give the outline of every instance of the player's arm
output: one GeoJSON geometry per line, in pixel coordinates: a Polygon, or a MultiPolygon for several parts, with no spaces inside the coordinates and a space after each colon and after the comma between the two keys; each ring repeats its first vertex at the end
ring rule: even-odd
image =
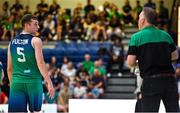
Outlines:
{"type": "Polygon", "coordinates": [[[7,60],[8,58],[7,67],[7,72],[10,85],[11,85],[12,81],[12,60],[10,50],[10,45],[9,43],[8,49],[8,53],[7,60]]]}
{"type": "Polygon", "coordinates": [[[135,67],[136,65],[136,55],[128,55],[127,58],[127,63],[129,67],[135,67]]]}
{"type": "Polygon", "coordinates": [[[47,83],[47,87],[50,98],[53,98],[54,96],[54,90],[50,77],[48,75],[48,71],[45,64],[42,51],[42,42],[40,38],[34,37],[32,40],[32,46],[34,47],[35,51],[35,55],[38,67],[44,79],[45,83],[47,83]]]}

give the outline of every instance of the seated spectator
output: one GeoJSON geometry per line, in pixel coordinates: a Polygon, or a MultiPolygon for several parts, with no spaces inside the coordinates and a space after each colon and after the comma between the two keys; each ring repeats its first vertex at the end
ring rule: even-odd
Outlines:
{"type": "Polygon", "coordinates": [[[143,8],[140,3],[140,0],[137,0],[136,3],[136,5],[134,9],[133,10],[134,15],[133,15],[136,25],[138,23],[139,15],[141,12],[143,8]]]}
{"type": "Polygon", "coordinates": [[[90,12],[95,10],[95,9],[94,5],[91,4],[91,0],[87,0],[87,3],[84,8],[85,14],[86,17],[89,12],[90,14],[90,12]]]}
{"type": "Polygon", "coordinates": [[[86,87],[82,86],[79,80],[78,82],[77,80],[76,85],[77,86],[75,86],[73,94],[74,98],[81,99],[85,98],[86,92],[86,87]]]}
{"type": "Polygon", "coordinates": [[[87,72],[89,72],[90,68],[94,66],[93,62],[91,60],[91,56],[89,54],[85,54],[84,59],[85,59],[82,63],[83,69],[87,72]]]}
{"type": "Polygon", "coordinates": [[[83,87],[87,87],[89,82],[89,76],[87,72],[83,71],[80,73],[80,82],[83,87]]]}
{"type": "Polygon", "coordinates": [[[54,86],[55,91],[58,92],[59,92],[61,87],[61,83],[63,82],[63,77],[62,77],[60,69],[58,67],[58,69],[53,71],[50,76],[52,82],[54,86]]]}
{"type": "Polygon", "coordinates": [[[50,69],[56,69],[58,67],[57,64],[57,60],[56,56],[52,56],[51,59],[51,61],[49,65],[50,65],[50,69]]]}
{"type": "Polygon", "coordinates": [[[10,15],[9,8],[9,2],[7,1],[5,1],[2,6],[2,12],[1,17],[2,15],[2,20],[6,20],[10,15]]]}
{"type": "Polygon", "coordinates": [[[46,1],[44,0],[40,0],[40,3],[37,4],[38,7],[40,7],[42,12],[47,12],[48,10],[48,4],[44,2],[46,1]]]}
{"type": "Polygon", "coordinates": [[[160,3],[158,11],[159,12],[158,15],[158,21],[161,25],[162,26],[168,23],[169,19],[169,15],[168,8],[167,9],[164,5],[164,1],[162,0],[160,0],[160,3]]]}
{"type": "Polygon", "coordinates": [[[49,103],[49,104],[53,103],[57,103],[58,94],[60,90],[62,82],[63,82],[63,78],[61,74],[59,67],[57,70],[53,69],[51,70],[50,77],[54,87],[55,91],[55,95],[53,99],[49,98],[48,92],[46,92],[44,93],[45,99],[45,103],[49,103]]]}
{"type": "Polygon", "coordinates": [[[126,4],[122,7],[123,15],[123,19],[125,24],[130,24],[131,23],[132,25],[133,21],[132,12],[132,8],[129,2],[129,0],[126,0],[125,3],[126,4]]]}
{"type": "Polygon", "coordinates": [[[3,31],[2,40],[7,40],[5,41],[10,40],[14,37],[15,33],[14,29],[15,19],[15,15],[13,14],[11,14],[8,19],[4,22],[3,31]]]}
{"type": "Polygon", "coordinates": [[[18,15],[18,13],[22,13],[23,7],[23,5],[18,1],[20,0],[16,0],[15,2],[10,9],[10,12],[18,15]]]}
{"type": "Polygon", "coordinates": [[[96,38],[96,36],[94,36],[95,34],[92,34],[93,30],[96,30],[95,28],[96,28],[95,24],[93,22],[90,17],[87,17],[84,22],[83,27],[84,28],[85,37],[84,37],[84,40],[92,40],[94,37],[96,38]],[[94,28],[94,29],[93,29],[94,28]]]}
{"type": "Polygon", "coordinates": [[[55,33],[55,23],[53,19],[52,20],[52,16],[53,15],[49,14],[48,15],[45,19],[43,23],[43,29],[41,30],[41,34],[43,38],[43,40],[47,41],[52,40],[52,37],[55,33]]]}
{"type": "Polygon", "coordinates": [[[94,62],[94,66],[90,68],[89,74],[91,75],[91,78],[94,74],[95,69],[98,69],[99,72],[102,77],[104,77],[106,75],[106,71],[104,67],[103,68],[99,60],[98,60],[94,62]]]}
{"type": "Polygon", "coordinates": [[[32,14],[32,12],[30,10],[29,5],[26,5],[26,6],[23,12],[23,15],[28,14],[32,14]]]}
{"type": "Polygon", "coordinates": [[[70,61],[70,60],[66,55],[65,57],[64,55],[62,64],[61,68],[61,72],[65,71],[65,69],[66,69],[68,64],[70,61]]]}
{"type": "Polygon", "coordinates": [[[98,98],[103,95],[104,91],[104,85],[105,87],[104,82],[104,80],[100,73],[98,69],[95,69],[94,72],[94,74],[92,78],[92,81],[94,85],[94,89],[92,91],[94,90],[95,92],[97,87],[98,90],[98,95],[97,93],[96,98],[98,98]]]}
{"type": "Polygon", "coordinates": [[[75,82],[76,73],[76,69],[74,67],[72,62],[68,62],[67,66],[68,67],[63,70],[61,70],[61,73],[66,77],[70,79],[70,84],[74,84],[75,82]]]}
{"type": "Polygon", "coordinates": [[[52,40],[55,41],[63,40],[62,39],[62,25],[59,24],[56,29],[56,31],[55,35],[54,35],[52,40]]]}
{"type": "Polygon", "coordinates": [[[49,13],[52,14],[56,15],[57,14],[59,9],[61,8],[59,4],[58,5],[57,0],[52,0],[52,3],[49,8],[49,13]]]}
{"type": "Polygon", "coordinates": [[[108,72],[111,73],[122,73],[122,70],[124,62],[124,48],[121,42],[121,39],[120,38],[116,36],[114,43],[111,47],[110,52],[110,57],[111,57],[107,67],[108,72]]]}
{"type": "Polygon", "coordinates": [[[83,29],[84,31],[83,26],[83,24],[80,16],[75,16],[77,17],[73,17],[71,22],[70,23],[70,32],[69,30],[70,34],[71,40],[77,41],[77,40],[81,39],[81,38],[83,34],[83,29]]]}
{"type": "Polygon", "coordinates": [[[8,97],[5,93],[0,90],[0,104],[7,104],[8,102],[8,97]]]}
{"type": "Polygon", "coordinates": [[[155,9],[156,9],[156,5],[153,1],[152,3],[152,0],[148,0],[148,2],[144,4],[144,7],[149,7],[155,9]]]}
{"type": "Polygon", "coordinates": [[[107,30],[107,34],[110,40],[114,40],[110,37],[114,36],[112,35],[116,35],[120,37],[124,37],[125,35],[123,31],[122,30],[122,26],[119,19],[118,20],[117,16],[113,16],[111,20],[110,21],[109,26],[107,30]]]}
{"type": "Polygon", "coordinates": [[[69,86],[68,83],[65,83],[63,88],[60,92],[58,96],[58,100],[57,105],[58,112],[63,112],[67,113],[68,111],[68,104],[69,100],[72,96],[72,94],[69,90],[69,86]]]}

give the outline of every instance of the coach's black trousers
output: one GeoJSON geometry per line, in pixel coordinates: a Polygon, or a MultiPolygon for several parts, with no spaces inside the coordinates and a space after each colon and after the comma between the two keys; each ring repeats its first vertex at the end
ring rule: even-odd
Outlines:
{"type": "Polygon", "coordinates": [[[142,93],[142,112],[157,112],[159,111],[160,101],[162,100],[166,110],[166,112],[179,112],[179,102],[178,104],[179,98],[177,85],[176,78],[173,76],[164,76],[163,74],[160,76],[148,77],[144,77],[141,89],[142,93]]]}

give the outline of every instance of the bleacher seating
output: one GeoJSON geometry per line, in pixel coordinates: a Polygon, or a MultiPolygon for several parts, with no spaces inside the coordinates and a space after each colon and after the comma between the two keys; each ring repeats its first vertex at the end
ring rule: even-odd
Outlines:
{"type": "MultiPolygon", "coordinates": [[[[75,42],[68,42],[70,43],[64,42],[58,42],[55,46],[55,48],[43,48],[43,52],[44,58],[46,63],[49,63],[51,59],[52,56],[56,56],[58,64],[61,65],[63,60],[63,56],[68,56],[72,61],[76,67],[76,64],[82,62],[84,59],[84,55],[88,53],[89,55],[90,53],[92,61],[94,61],[98,59],[99,58],[98,53],[99,48],[102,47],[107,49],[108,51],[112,43],[108,42],[103,43],[101,42],[83,42],[79,43],[75,42]]],[[[7,60],[7,49],[4,49],[0,48],[0,58],[4,66],[5,66],[6,66],[7,60]]],[[[106,65],[107,61],[108,63],[109,57],[110,56],[106,55],[104,57],[103,55],[103,59],[106,65]]],[[[3,67],[5,68],[7,67],[3,67]]]]}

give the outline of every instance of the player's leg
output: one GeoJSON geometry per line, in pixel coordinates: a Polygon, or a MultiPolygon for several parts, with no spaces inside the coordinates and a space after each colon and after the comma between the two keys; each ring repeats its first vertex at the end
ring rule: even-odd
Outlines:
{"type": "Polygon", "coordinates": [[[26,87],[27,87],[28,101],[29,108],[30,112],[37,112],[41,111],[42,103],[42,94],[43,92],[42,83],[28,83],[26,87]]]}
{"type": "Polygon", "coordinates": [[[27,112],[27,103],[26,96],[24,92],[24,84],[20,83],[14,83],[11,85],[10,92],[10,93],[8,105],[8,112],[27,112]]]}

